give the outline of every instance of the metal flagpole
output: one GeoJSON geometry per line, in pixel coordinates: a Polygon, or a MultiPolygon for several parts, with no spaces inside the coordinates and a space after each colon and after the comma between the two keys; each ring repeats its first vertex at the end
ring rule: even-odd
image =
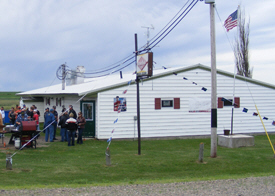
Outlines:
{"type": "MultiPolygon", "coordinates": [[[[235,87],[236,71],[236,66],[238,65],[235,65],[234,68],[234,80],[233,84],[234,82],[233,87],[233,101],[232,99],[233,105],[232,109],[231,122],[231,135],[233,135],[233,127],[234,115],[235,99],[235,87]]],[[[239,32],[239,7],[238,5],[237,18],[237,35],[238,39],[240,39],[239,32]]]]}

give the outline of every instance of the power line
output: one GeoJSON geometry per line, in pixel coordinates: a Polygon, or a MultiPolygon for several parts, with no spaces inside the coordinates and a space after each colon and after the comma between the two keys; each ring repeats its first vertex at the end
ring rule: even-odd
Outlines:
{"type": "MultiPolygon", "coordinates": [[[[148,45],[146,44],[139,49],[138,53],[140,53],[144,51],[148,51],[152,49],[158,44],[172,31],[193,8],[197,3],[200,0],[193,0],[186,8],[186,6],[190,0],[188,0],[176,14],[164,27],[164,28],[150,40],[152,42],[148,45]],[[142,50],[141,51],[142,48],[146,48],[142,50]]],[[[85,76],[85,78],[95,78],[105,76],[119,71],[129,66],[133,63],[135,62],[135,60],[131,61],[134,57],[135,59],[135,54],[132,54],[127,57],[121,60],[116,63],[101,69],[97,70],[93,72],[83,73],[86,75],[98,75],[96,76],[89,77],[85,76]],[[131,62],[121,68],[121,66],[128,62],[130,61],[131,62]]],[[[58,79],[62,80],[64,76],[62,76],[61,71],[61,65],[57,70],[56,74],[58,79]]],[[[66,65],[65,74],[65,75],[70,71],[72,71],[66,65]]],[[[77,74],[81,72],[75,71],[73,71],[77,74]]]]}

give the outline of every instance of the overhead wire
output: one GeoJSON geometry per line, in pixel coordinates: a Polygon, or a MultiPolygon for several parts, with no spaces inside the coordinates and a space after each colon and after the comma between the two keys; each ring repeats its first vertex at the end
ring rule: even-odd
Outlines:
{"type": "MultiPolygon", "coordinates": [[[[145,47],[143,46],[139,49],[138,53],[147,50],[147,51],[152,49],[153,48],[165,38],[181,21],[192,9],[196,4],[199,0],[193,0],[186,8],[186,6],[190,0],[188,0],[176,14],[160,32],[150,40],[152,42],[143,50],[141,49],[145,47]],[[151,47],[149,46],[156,42],[156,44],[151,47]]],[[[119,71],[129,66],[133,63],[135,62],[135,60],[130,62],[130,63],[125,66],[121,67],[123,65],[135,57],[134,53],[127,57],[117,62],[121,62],[121,63],[111,67],[111,66],[106,67],[97,71],[88,73],[86,71],[85,75],[94,75],[98,74],[100,75],[90,77],[86,76],[84,77],[87,78],[94,78],[109,75],[110,73],[114,73],[119,71]]],[[[57,75],[58,79],[62,79],[62,75],[61,77],[59,72],[61,68],[58,68],[57,75]]],[[[76,74],[81,72],[75,71],[74,71],[76,74]]],[[[68,72],[67,68],[66,70],[66,74],[68,72]]]]}

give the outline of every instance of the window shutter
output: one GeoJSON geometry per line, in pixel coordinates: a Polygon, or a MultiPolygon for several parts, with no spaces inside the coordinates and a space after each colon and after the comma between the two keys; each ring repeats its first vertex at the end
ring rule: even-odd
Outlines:
{"type": "Polygon", "coordinates": [[[235,97],[234,100],[234,104],[235,102],[234,108],[240,108],[240,97],[235,97]]]}
{"type": "Polygon", "coordinates": [[[161,98],[155,98],[155,107],[156,111],[157,109],[161,109],[161,98]]]}
{"type": "Polygon", "coordinates": [[[222,97],[218,97],[218,108],[223,108],[223,104],[222,97]]]}
{"type": "Polygon", "coordinates": [[[180,109],[180,98],[174,98],[174,109],[180,109]]]}

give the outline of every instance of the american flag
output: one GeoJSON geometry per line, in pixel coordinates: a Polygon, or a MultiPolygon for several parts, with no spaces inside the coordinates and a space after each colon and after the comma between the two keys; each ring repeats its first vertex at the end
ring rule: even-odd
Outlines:
{"type": "Polygon", "coordinates": [[[237,10],[234,12],[225,20],[224,25],[227,30],[227,32],[237,26],[238,20],[238,10],[237,10]]]}

